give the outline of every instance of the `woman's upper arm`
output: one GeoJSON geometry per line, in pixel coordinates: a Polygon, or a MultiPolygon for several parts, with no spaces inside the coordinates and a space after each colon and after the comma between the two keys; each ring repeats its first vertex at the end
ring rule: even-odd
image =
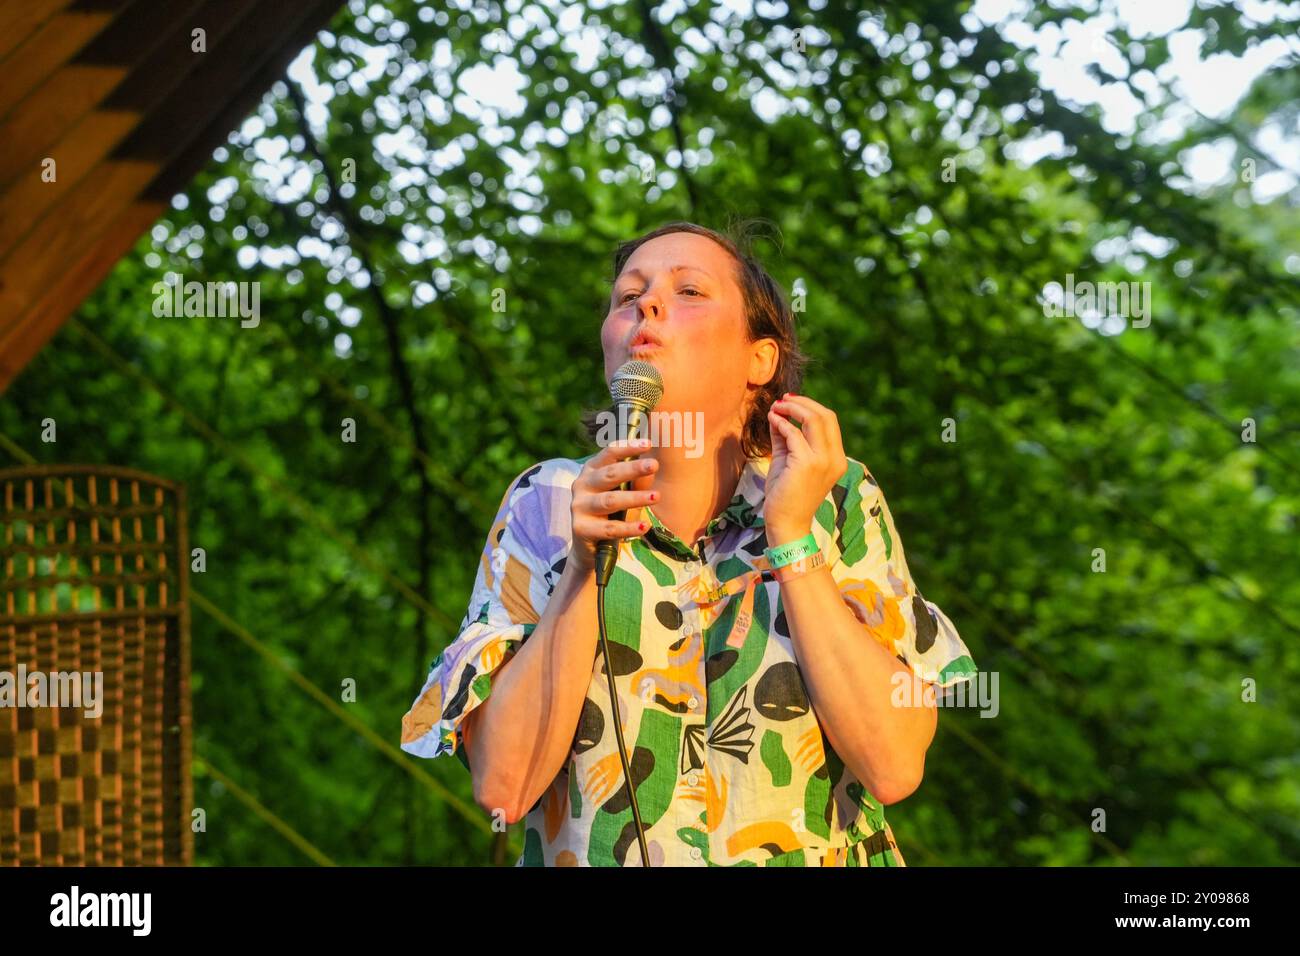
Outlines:
{"type": "Polygon", "coordinates": [[[976,668],[968,650],[954,625],[940,608],[924,598],[912,578],[905,556],[903,544],[881,489],[865,465],[850,458],[849,487],[835,537],[843,550],[831,570],[845,601],[872,638],[905,663],[917,676],[942,688],[975,675],[976,668]]]}
{"type": "Polygon", "coordinates": [[[436,657],[423,688],[403,720],[402,749],[419,756],[432,758],[455,753],[472,773],[463,733],[468,719],[490,696],[496,676],[535,628],[549,588],[544,578],[550,566],[536,545],[537,535],[527,527],[533,520],[532,487],[522,483],[536,468],[519,475],[507,489],[482,551],[469,605],[458,636],[436,657]]]}

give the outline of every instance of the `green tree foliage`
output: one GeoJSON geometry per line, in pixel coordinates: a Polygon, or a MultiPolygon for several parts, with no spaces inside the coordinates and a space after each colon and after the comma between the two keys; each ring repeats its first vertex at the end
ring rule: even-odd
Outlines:
{"type": "MultiPolygon", "coordinates": [[[[944,710],[921,790],[889,813],[909,864],[1275,864],[1297,860],[1300,596],[1295,545],[1300,476],[1296,193],[1260,203],[1243,180],[1198,193],[1187,186],[1180,159],[1191,145],[1228,138],[1264,172],[1287,159],[1258,155],[1252,132],[1267,120],[1295,124],[1295,56],[1264,74],[1228,120],[1198,119],[1175,141],[1108,133],[1096,108],[1063,102],[1042,86],[1027,53],[950,2],[757,4],[748,19],[700,2],[664,13],[646,0],[620,4],[430,6],[399,0],[384,7],[350,3],[312,47],[314,83],[281,82],[0,402],[0,430],[41,460],[124,463],[188,483],[193,541],[209,554],[197,590],[334,700],[348,677],[358,688],[345,710],[390,742],[436,651],[455,636],[495,504],[512,476],[537,459],[580,453],[577,410],[603,401],[599,341],[614,244],[671,218],[720,225],[732,214],[767,216],[781,236],[757,250],[800,303],[803,343],[816,359],[805,390],[839,412],[848,453],[869,463],[889,498],[920,587],[954,618],[982,668],[999,673],[999,716],[944,710]],[[152,287],[170,270],[189,280],[259,280],[262,320],[154,317],[152,287]],[[1045,288],[1068,280],[1150,282],[1150,326],[1047,314],[1045,288]],[[522,111],[482,105],[464,91],[484,69],[515,62],[522,111]],[[1064,149],[1029,166],[1012,158],[1016,142],[1058,132],[1064,149]],[[57,446],[36,440],[43,417],[59,421],[57,446]],[[356,443],[340,440],[345,418],[356,420],[356,443]],[[1257,702],[1242,702],[1245,679],[1257,682],[1257,702]]],[[[487,862],[493,838],[340,721],[200,606],[193,622],[196,751],[333,859],[345,863],[487,862]]],[[[291,864],[306,860],[214,778],[200,773],[195,797],[209,814],[198,852],[204,863],[291,864]]],[[[1190,24],[1209,31],[1205,52],[1241,52],[1295,23],[1251,24],[1224,6],[1199,5],[1190,24]]],[[[1109,39],[1131,69],[1098,76],[1146,95],[1134,77],[1168,59],[1168,38],[1115,34],[1109,39]]],[[[470,805],[470,779],[455,760],[418,767],[470,805]]],[[[1089,10],[1035,5],[1030,25],[1085,20],[1089,10]]],[[[1156,124],[1173,101],[1150,98],[1138,127],[1156,124]]]]}

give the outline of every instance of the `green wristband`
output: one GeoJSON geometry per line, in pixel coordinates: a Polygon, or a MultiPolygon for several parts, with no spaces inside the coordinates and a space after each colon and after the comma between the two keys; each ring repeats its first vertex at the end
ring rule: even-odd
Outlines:
{"type": "Polygon", "coordinates": [[[770,569],[777,569],[793,563],[818,551],[819,546],[814,535],[810,532],[802,538],[773,548],[764,549],[770,569]]]}

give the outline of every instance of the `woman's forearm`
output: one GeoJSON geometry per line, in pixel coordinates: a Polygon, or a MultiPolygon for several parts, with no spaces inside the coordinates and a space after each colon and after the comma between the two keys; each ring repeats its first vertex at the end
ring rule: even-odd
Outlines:
{"type": "Polygon", "coordinates": [[[467,719],[472,719],[470,757],[476,802],[490,814],[502,810],[509,824],[523,817],[552,783],[567,761],[591,679],[599,641],[594,571],[580,567],[571,557],[534,631],[494,678],[492,693],[467,719]]]}
{"type": "Polygon", "coordinates": [[[925,753],[936,734],[937,710],[925,701],[921,683],[911,671],[868,635],[843,600],[828,567],[781,584],[781,596],[789,624],[794,651],[816,713],[830,743],[855,775],[882,804],[898,802],[917,788],[923,774],[925,753]],[[898,679],[911,683],[907,700],[918,702],[916,706],[894,706],[894,690],[898,679]]]}

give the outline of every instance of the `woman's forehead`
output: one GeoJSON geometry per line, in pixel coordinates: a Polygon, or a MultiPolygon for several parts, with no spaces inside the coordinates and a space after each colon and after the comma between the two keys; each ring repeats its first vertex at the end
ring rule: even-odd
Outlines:
{"type": "Polygon", "coordinates": [[[693,271],[715,279],[722,279],[726,274],[730,254],[710,238],[688,233],[671,233],[648,241],[637,248],[625,263],[619,277],[632,277],[645,278],[648,272],[665,271],[672,273],[693,271]]]}
{"type": "MultiPolygon", "coordinates": [[[[670,274],[676,274],[681,272],[698,274],[713,277],[713,272],[699,266],[687,264],[674,264],[666,268],[670,274]]],[[[639,268],[632,267],[624,269],[622,276],[645,279],[647,273],[639,268]]],[[[650,265],[649,269],[654,270],[656,266],[650,265]]]]}

